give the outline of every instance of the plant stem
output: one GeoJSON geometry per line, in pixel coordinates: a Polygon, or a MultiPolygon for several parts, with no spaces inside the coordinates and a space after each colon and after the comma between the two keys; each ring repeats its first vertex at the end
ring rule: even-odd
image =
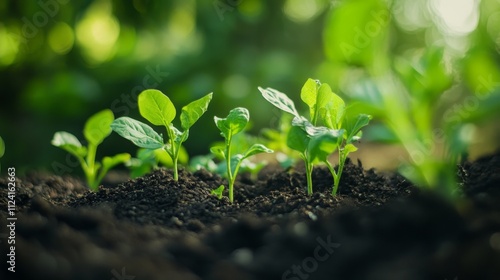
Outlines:
{"type": "Polygon", "coordinates": [[[85,175],[90,188],[95,191],[98,187],[97,183],[95,179],[96,174],[95,165],[95,159],[97,147],[94,145],[89,143],[86,161],[86,168],[84,168],[85,175]]]}
{"type": "Polygon", "coordinates": [[[173,165],[174,173],[173,177],[174,181],[178,181],[178,172],[177,159],[175,159],[177,158],[173,159],[173,165]]]}
{"type": "Polygon", "coordinates": [[[228,188],[229,196],[230,203],[233,203],[234,198],[233,194],[234,184],[234,180],[231,168],[231,150],[230,152],[232,137],[230,136],[229,135],[226,144],[226,155],[225,153],[226,160],[227,172],[229,184],[228,188]]]}
{"type": "Polygon", "coordinates": [[[174,172],[173,177],[174,181],[178,181],[178,167],[177,163],[178,153],[178,148],[176,152],[175,138],[174,140],[175,136],[172,130],[168,124],[163,124],[166,128],[169,139],[170,145],[170,152],[168,149],[167,152],[171,157],[173,164],[173,168],[174,172]]]}
{"type": "Polygon", "coordinates": [[[332,196],[335,196],[337,192],[338,187],[337,178],[338,177],[336,172],[335,172],[334,168],[328,160],[326,160],[325,163],[330,171],[332,175],[334,182],[332,189],[332,196]]]}
{"type": "Polygon", "coordinates": [[[307,185],[308,191],[307,191],[309,196],[311,196],[313,192],[312,179],[313,164],[312,164],[307,161],[305,161],[306,165],[306,171],[307,185]]]}
{"type": "MultiPolygon", "coordinates": [[[[179,176],[178,173],[178,159],[179,155],[180,145],[177,147],[172,145],[173,149],[172,159],[173,165],[174,173],[173,177],[175,181],[178,181],[179,176]]],[[[172,142],[173,144],[173,141],[172,142]]]]}
{"type": "Polygon", "coordinates": [[[332,190],[332,196],[335,196],[337,193],[341,177],[346,159],[347,159],[347,153],[344,153],[343,149],[340,149],[339,152],[339,164],[337,172],[334,174],[337,176],[334,176],[334,186],[332,190]]]}

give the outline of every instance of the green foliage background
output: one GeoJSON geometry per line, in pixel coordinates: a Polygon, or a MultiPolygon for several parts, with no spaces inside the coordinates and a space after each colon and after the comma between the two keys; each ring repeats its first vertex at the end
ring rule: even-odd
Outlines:
{"type": "MultiPolygon", "coordinates": [[[[438,5],[447,1],[319,0],[238,0],[176,1],[142,0],[124,1],[102,0],[89,1],[43,0],[39,1],[1,1],[0,6],[0,133],[7,146],[2,162],[23,171],[34,168],[51,170],[52,162],[66,162],[66,154],[49,145],[53,133],[60,130],[69,131],[82,139],[81,130],[87,118],[99,110],[110,108],[117,117],[128,116],[141,120],[136,104],[136,95],[146,87],[156,88],[168,95],[179,108],[211,91],[215,94],[208,111],[192,129],[186,146],[191,155],[208,153],[209,143],[220,139],[212,117],[238,106],[249,107],[253,133],[257,134],[263,127],[277,127],[280,114],[261,98],[256,86],[268,86],[282,90],[297,101],[302,84],[310,77],[329,83],[338,94],[348,99],[357,93],[356,88],[362,88],[366,68],[376,69],[377,64],[399,56],[411,59],[429,47],[443,47],[449,60],[445,62],[453,74],[454,86],[447,94],[448,106],[462,106],[468,97],[490,92],[500,86],[500,0],[471,1],[473,14],[466,15],[474,28],[461,33],[447,27],[438,5]]],[[[113,133],[100,147],[99,156],[127,152],[134,154],[136,147],[113,133]]],[[[482,109],[473,110],[479,120],[491,127],[492,113],[499,110],[498,104],[488,102],[490,113],[481,116],[482,109]]],[[[490,129],[490,138],[500,136],[490,129]]],[[[460,3],[450,6],[460,10],[460,3]]]]}

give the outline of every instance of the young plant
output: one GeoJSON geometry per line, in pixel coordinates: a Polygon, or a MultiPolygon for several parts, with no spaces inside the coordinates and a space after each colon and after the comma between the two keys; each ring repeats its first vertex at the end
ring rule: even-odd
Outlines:
{"type": "Polygon", "coordinates": [[[102,143],[103,140],[110,135],[111,131],[110,126],[114,119],[114,116],[111,110],[106,109],[90,117],[87,121],[84,127],[83,133],[88,143],[87,147],[83,146],[80,142],[73,134],[63,131],[55,133],[51,143],[55,146],[65,150],[77,158],[81,165],[88,184],[91,190],[96,191],[100,183],[109,170],[113,167],[121,163],[125,163],[130,159],[130,155],[127,153],[118,154],[112,157],[104,157],[101,163],[96,162],[96,154],[98,145],[102,143]]]}
{"type": "Polygon", "coordinates": [[[332,195],[336,195],[345,163],[349,154],[357,150],[354,143],[361,138],[361,128],[367,125],[372,116],[364,114],[358,115],[353,123],[347,122],[345,102],[337,95],[333,92],[328,84],[320,84],[319,82],[308,78],[301,91],[301,100],[308,105],[310,114],[310,120],[300,115],[296,109],[293,101],[285,94],[270,88],[265,89],[258,87],[265,99],[278,108],[293,115],[292,126],[288,133],[287,140],[287,144],[290,148],[299,152],[305,164],[308,190],[308,194],[312,195],[313,189],[312,178],[312,174],[314,163],[318,161],[325,163],[328,167],[334,179],[334,183],[332,189],[332,195]],[[327,158],[338,149],[339,159],[338,170],[335,170],[327,158]],[[321,122],[324,126],[318,126],[321,122]]]}
{"type": "MultiPolygon", "coordinates": [[[[215,122],[225,140],[224,145],[216,145],[211,148],[212,153],[220,156],[226,160],[226,167],[227,177],[229,184],[228,188],[229,194],[229,199],[231,203],[234,201],[233,189],[237,174],[243,161],[249,157],[261,153],[272,153],[273,151],[261,144],[254,144],[242,154],[238,154],[232,155],[231,152],[234,136],[244,130],[249,121],[249,113],[247,109],[239,107],[231,110],[226,118],[213,117],[215,122]]],[[[217,193],[221,193],[223,189],[223,185],[217,189],[217,193]]]]}
{"type": "Polygon", "coordinates": [[[149,89],[140,93],[138,97],[138,105],[140,114],[151,123],[158,126],[164,126],[169,140],[164,144],[163,136],[154,131],[150,126],[134,119],[127,117],[121,117],[117,119],[111,124],[111,128],[120,135],[140,147],[153,150],[161,148],[165,150],[171,158],[173,163],[174,176],[174,180],[178,181],[178,161],[182,143],[188,139],[189,133],[189,128],[205,113],[212,98],[212,93],[190,103],[182,108],[180,117],[182,132],[173,126],[172,122],[176,116],[176,109],[170,99],[160,91],[149,89]]]}
{"type": "MultiPolygon", "coordinates": [[[[421,188],[434,190],[445,198],[452,200],[456,198],[459,190],[457,182],[457,166],[460,156],[466,152],[472,136],[470,122],[460,117],[463,112],[459,112],[448,109],[443,113],[443,108],[447,105],[443,93],[449,89],[454,83],[452,74],[445,64],[444,50],[439,48],[428,48],[418,59],[410,61],[402,58],[387,57],[387,61],[378,65],[392,65],[392,68],[367,68],[372,76],[360,82],[363,83],[356,97],[361,104],[373,112],[382,123],[371,135],[376,140],[400,144],[408,152],[409,160],[400,169],[400,173],[421,188]]],[[[483,100],[491,103],[492,100],[483,100]]]]}

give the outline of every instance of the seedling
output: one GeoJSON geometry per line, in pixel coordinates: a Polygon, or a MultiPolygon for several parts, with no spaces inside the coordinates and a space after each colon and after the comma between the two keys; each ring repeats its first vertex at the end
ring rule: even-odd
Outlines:
{"type": "MultiPolygon", "coordinates": [[[[374,78],[362,81],[362,85],[357,97],[362,105],[371,110],[382,121],[383,125],[379,127],[371,134],[374,139],[380,139],[387,142],[397,143],[406,149],[410,160],[400,170],[401,174],[418,186],[425,189],[432,189],[446,198],[451,200],[456,198],[459,190],[457,182],[456,167],[460,157],[466,152],[471,139],[471,120],[461,117],[461,112],[449,110],[442,112],[443,104],[447,105],[443,93],[453,85],[453,76],[444,63],[444,56],[443,49],[435,48],[429,48],[417,61],[408,61],[404,59],[397,59],[393,61],[388,61],[387,65],[393,64],[395,70],[387,68],[376,72],[370,68],[374,78]],[[392,78],[380,78],[381,73],[392,78]]],[[[482,107],[478,106],[475,113],[482,113],[482,107]]],[[[493,99],[486,100],[490,105],[494,103],[493,99]]]]}
{"type": "MultiPolygon", "coordinates": [[[[214,117],[214,120],[222,135],[225,139],[224,145],[216,145],[211,148],[211,152],[225,159],[226,163],[226,171],[229,184],[228,188],[229,194],[229,199],[232,204],[234,197],[233,192],[235,180],[241,165],[244,160],[253,155],[261,153],[272,153],[273,151],[261,144],[254,144],[242,154],[238,154],[232,155],[231,153],[233,138],[234,136],[244,130],[249,121],[249,113],[247,109],[239,107],[231,110],[226,118],[222,118],[214,117]]],[[[219,187],[221,193],[224,187],[219,187]]]]}
{"type": "Polygon", "coordinates": [[[220,185],[217,189],[213,189],[211,192],[212,195],[215,195],[218,199],[222,199],[223,195],[224,187],[224,185],[220,185]]]}
{"type": "Polygon", "coordinates": [[[127,117],[121,117],[117,119],[111,124],[111,128],[120,135],[140,147],[153,150],[162,148],[168,153],[172,160],[174,173],[174,180],[178,181],[178,161],[182,143],[188,139],[189,133],[189,128],[205,113],[212,98],[212,93],[190,103],[182,108],[180,117],[182,132],[173,126],[172,122],[176,116],[176,109],[170,99],[160,91],[149,89],[140,93],[138,97],[138,105],[140,114],[151,123],[158,126],[164,126],[167,132],[168,137],[168,141],[164,144],[163,136],[155,131],[148,125],[134,119],[127,117]]]}
{"type": "Polygon", "coordinates": [[[65,150],[76,157],[80,163],[88,184],[91,190],[96,191],[100,183],[109,170],[113,167],[121,163],[125,163],[130,159],[130,155],[127,153],[118,154],[112,157],[104,157],[101,163],[95,161],[97,148],[102,142],[111,132],[110,126],[114,119],[114,116],[111,110],[107,109],[97,113],[89,118],[86,123],[83,132],[88,143],[87,147],[83,146],[74,134],[62,131],[55,133],[51,143],[55,146],[65,150]]]}
{"type": "Polygon", "coordinates": [[[285,94],[270,88],[265,89],[258,87],[265,99],[278,108],[294,116],[287,138],[287,144],[290,148],[299,152],[305,164],[308,190],[308,195],[312,195],[313,189],[312,178],[312,174],[314,163],[318,161],[325,163],[328,167],[334,179],[334,183],[332,189],[332,195],[336,195],[345,163],[349,154],[357,150],[354,143],[361,138],[361,128],[367,125],[372,116],[362,114],[358,115],[354,123],[347,122],[345,102],[337,95],[333,92],[328,84],[320,84],[319,82],[308,78],[301,91],[301,99],[308,105],[310,113],[310,120],[300,115],[296,109],[293,101],[285,94]],[[336,171],[328,159],[329,155],[338,149],[339,159],[338,169],[336,171]],[[319,126],[320,121],[325,126],[319,126]]]}

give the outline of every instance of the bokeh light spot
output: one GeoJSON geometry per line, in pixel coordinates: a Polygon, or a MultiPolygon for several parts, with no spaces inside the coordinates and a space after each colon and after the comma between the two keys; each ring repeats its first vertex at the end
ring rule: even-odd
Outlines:
{"type": "Polygon", "coordinates": [[[72,48],[74,44],[74,33],[71,27],[64,22],[60,22],[55,25],[50,31],[48,35],[48,41],[49,45],[54,52],[60,54],[65,54],[69,52],[72,48]]]}
{"type": "Polygon", "coordinates": [[[301,23],[307,22],[312,20],[323,10],[324,6],[324,1],[318,0],[287,0],[284,5],[284,13],[290,20],[301,23]]]}
{"type": "Polygon", "coordinates": [[[6,27],[0,23],[0,66],[4,65],[6,66],[12,64],[14,61],[18,52],[19,46],[19,41],[14,38],[7,27],[6,27]]]}
{"type": "Polygon", "coordinates": [[[466,35],[474,30],[477,26],[479,19],[479,4],[477,0],[436,0],[434,1],[429,1],[431,11],[436,15],[436,23],[439,29],[445,34],[455,36],[461,36],[466,35]]]}
{"type": "Polygon", "coordinates": [[[88,62],[92,64],[97,64],[103,62],[112,58],[115,51],[115,44],[118,38],[120,31],[120,26],[117,20],[112,14],[112,7],[110,1],[96,1],[86,12],[82,20],[77,25],[76,30],[77,40],[84,50],[88,62]]]}

